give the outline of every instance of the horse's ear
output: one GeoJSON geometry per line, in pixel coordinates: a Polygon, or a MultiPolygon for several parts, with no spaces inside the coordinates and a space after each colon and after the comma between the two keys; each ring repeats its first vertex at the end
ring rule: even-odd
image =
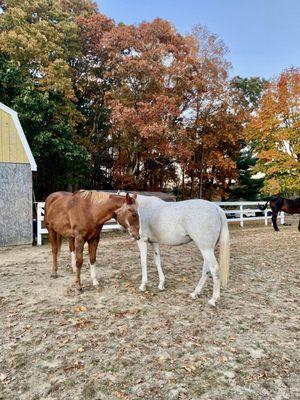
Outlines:
{"type": "Polygon", "coordinates": [[[137,199],[138,193],[136,192],[134,192],[133,196],[134,202],[136,209],[138,207],[138,203],[137,199]]]}
{"type": "Polygon", "coordinates": [[[131,205],[132,204],[132,200],[129,194],[127,193],[126,192],[125,200],[127,205],[131,205]]]}

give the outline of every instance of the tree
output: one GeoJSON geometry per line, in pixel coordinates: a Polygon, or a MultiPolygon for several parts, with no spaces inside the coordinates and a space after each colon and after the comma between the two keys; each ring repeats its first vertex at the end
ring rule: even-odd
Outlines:
{"type": "Polygon", "coordinates": [[[112,20],[101,14],[96,13],[86,16],[78,16],[77,21],[79,29],[79,39],[82,50],[82,57],[78,58],[74,64],[75,78],[75,92],[78,99],[77,106],[84,118],[83,123],[78,127],[85,146],[91,155],[91,172],[89,181],[87,185],[95,189],[111,188],[112,182],[112,170],[113,164],[112,149],[113,145],[111,135],[109,135],[110,119],[110,112],[105,100],[105,95],[110,87],[110,78],[105,76],[107,69],[107,62],[109,58],[109,54],[102,42],[104,34],[110,32],[115,25],[112,20]]]}
{"type": "MultiPolygon", "coordinates": [[[[263,185],[263,178],[253,178],[253,169],[258,161],[257,157],[254,156],[251,142],[247,141],[243,136],[240,139],[240,153],[236,161],[237,169],[237,177],[234,184],[230,188],[230,198],[234,200],[244,199],[251,201],[256,200],[263,185]]],[[[242,78],[236,75],[231,81],[231,87],[239,92],[239,102],[248,112],[248,117],[250,117],[251,113],[255,113],[256,108],[259,106],[263,92],[269,82],[264,79],[259,77],[242,78]]]]}
{"type": "Polygon", "coordinates": [[[226,60],[225,56],[227,50],[222,41],[216,36],[210,33],[204,27],[198,26],[192,30],[192,39],[195,45],[195,52],[190,71],[188,76],[184,78],[187,84],[185,97],[187,101],[183,109],[184,113],[185,134],[181,138],[179,145],[181,149],[180,153],[180,161],[182,168],[182,185],[183,197],[202,197],[210,199],[215,196],[220,197],[224,196],[228,188],[231,179],[235,177],[236,166],[235,161],[239,147],[238,141],[244,119],[244,112],[230,87],[228,79],[228,69],[230,65],[226,60]]]}
{"type": "Polygon", "coordinates": [[[110,132],[114,142],[114,157],[115,161],[113,171],[114,184],[118,187],[157,190],[161,190],[167,182],[175,179],[176,172],[174,162],[176,150],[174,144],[182,127],[178,119],[181,113],[182,95],[181,87],[184,83],[183,70],[187,63],[191,50],[189,39],[177,33],[173,26],[168,22],[156,18],[152,23],[143,23],[138,26],[130,26],[120,25],[115,27],[103,37],[103,44],[109,53],[106,78],[112,84],[106,95],[106,99],[111,115],[111,125],[110,132]]]}
{"type": "Polygon", "coordinates": [[[14,1],[8,0],[0,4],[2,11],[0,15],[0,58],[2,62],[0,68],[1,79],[0,84],[1,99],[7,104],[19,112],[20,119],[28,138],[38,163],[38,171],[35,175],[34,183],[39,199],[53,190],[65,188],[70,184],[81,184],[89,166],[89,153],[79,144],[76,128],[82,117],[81,113],[76,109],[76,100],[73,88],[71,60],[79,56],[80,52],[78,37],[78,29],[73,17],[64,8],[67,2],[55,0],[50,2],[46,0],[24,1],[14,1]]]}
{"type": "Polygon", "coordinates": [[[272,81],[268,86],[264,92],[261,103],[256,112],[252,117],[249,125],[246,131],[247,137],[251,142],[259,160],[254,170],[259,171],[265,174],[263,193],[275,195],[280,194],[287,195],[299,192],[300,182],[300,70],[297,68],[291,68],[282,72],[280,76],[272,81]]]}
{"type": "Polygon", "coordinates": [[[259,105],[263,91],[268,83],[266,79],[259,77],[241,78],[243,77],[237,76],[231,80],[231,86],[237,89],[241,92],[242,96],[242,100],[245,106],[252,111],[259,105]]]}

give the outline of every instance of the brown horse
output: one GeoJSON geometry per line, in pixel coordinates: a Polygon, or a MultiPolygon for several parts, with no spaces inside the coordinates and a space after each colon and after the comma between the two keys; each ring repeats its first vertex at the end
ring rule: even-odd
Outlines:
{"type": "Polygon", "coordinates": [[[78,289],[82,290],[80,278],[80,274],[83,261],[83,249],[86,241],[88,244],[91,274],[93,285],[98,285],[95,267],[96,257],[96,253],[101,231],[104,223],[113,218],[128,231],[131,236],[139,241],[139,219],[137,208],[136,195],[132,198],[127,194],[123,196],[102,192],[81,190],[75,193],[63,192],[55,192],[48,196],[45,202],[45,224],[48,230],[49,238],[52,248],[53,261],[51,277],[57,278],[57,256],[61,246],[62,237],[68,237],[72,260],[72,267],[76,275],[75,283],[78,289]]]}
{"type": "MultiPolygon", "coordinates": [[[[267,207],[268,203],[270,203],[270,207],[272,211],[272,220],[273,226],[275,231],[279,231],[279,229],[277,225],[277,218],[279,211],[283,211],[290,214],[295,214],[300,213],[300,198],[297,198],[293,200],[280,197],[276,197],[266,202],[267,203],[263,206],[258,206],[261,210],[265,210],[267,207]]],[[[300,219],[299,221],[298,229],[300,232],[300,219]]]]}

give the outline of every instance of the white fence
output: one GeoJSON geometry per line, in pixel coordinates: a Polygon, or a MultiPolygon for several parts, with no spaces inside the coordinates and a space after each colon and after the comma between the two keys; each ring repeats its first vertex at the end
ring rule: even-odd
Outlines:
{"type": "MultiPolygon", "coordinates": [[[[267,214],[272,210],[268,207],[263,211],[258,208],[251,208],[251,206],[265,205],[265,202],[244,201],[242,202],[216,202],[219,206],[223,208],[227,216],[229,222],[240,222],[240,226],[243,227],[245,221],[264,220],[265,225],[268,225],[268,219],[271,219],[271,215],[267,214]],[[256,216],[256,213],[263,213],[263,216],[256,216]]],[[[284,224],[284,212],[280,212],[279,215],[281,224],[284,224]]]]}
{"type": "MultiPolygon", "coordinates": [[[[264,221],[265,225],[268,225],[268,219],[272,218],[268,214],[270,208],[265,209],[267,210],[262,211],[258,208],[250,208],[259,204],[265,204],[265,202],[255,202],[245,201],[243,202],[215,202],[223,208],[227,216],[229,222],[239,222],[241,227],[243,227],[245,222],[249,221],[260,220],[264,221]],[[263,213],[263,216],[256,216],[256,213],[263,213]]],[[[44,212],[45,202],[37,202],[37,245],[42,245],[42,235],[48,233],[47,229],[43,227],[44,216],[44,212]]],[[[115,220],[110,220],[103,226],[103,230],[109,231],[110,230],[118,230],[122,229],[119,224],[117,224],[115,220]]],[[[282,212],[278,215],[280,216],[281,224],[284,224],[284,213],[282,212]]]]}

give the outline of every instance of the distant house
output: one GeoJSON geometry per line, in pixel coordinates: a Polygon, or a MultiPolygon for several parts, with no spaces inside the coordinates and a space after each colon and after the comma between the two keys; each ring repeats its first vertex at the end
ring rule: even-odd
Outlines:
{"type": "Polygon", "coordinates": [[[37,167],[16,112],[0,102],[0,246],[24,244],[32,244],[32,171],[36,171],[37,167]]]}

